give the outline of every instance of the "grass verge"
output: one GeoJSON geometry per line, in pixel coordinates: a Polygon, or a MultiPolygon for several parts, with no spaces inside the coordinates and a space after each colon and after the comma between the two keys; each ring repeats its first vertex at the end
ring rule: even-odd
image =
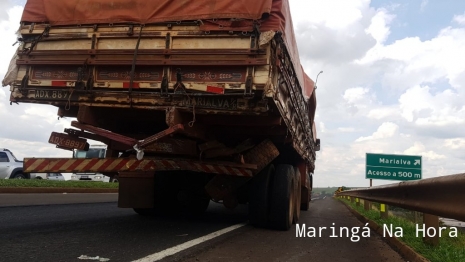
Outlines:
{"type": "Polygon", "coordinates": [[[110,183],[87,181],[57,181],[34,179],[29,180],[27,179],[0,179],[0,187],[3,188],[90,188],[95,189],[93,188],[101,189],[101,188],[105,189],[109,188],[110,189],[114,189],[118,188],[118,183],[110,183]]]}
{"type": "Polygon", "coordinates": [[[392,216],[386,219],[381,219],[378,211],[373,210],[365,211],[363,205],[357,207],[356,204],[344,199],[340,199],[343,201],[353,209],[367,218],[378,224],[381,228],[384,225],[396,227],[401,227],[403,230],[403,237],[399,237],[398,239],[432,262],[454,262],[465,261],[465,234],[459,231],[456,237],[449,237],[449,228],[447,231],[443,231],[440,240],[440,244],[437,246],[432,246],[423,242],[422,234],[416,235],[416,225],[412,222],[403,218],[392,216]]]}

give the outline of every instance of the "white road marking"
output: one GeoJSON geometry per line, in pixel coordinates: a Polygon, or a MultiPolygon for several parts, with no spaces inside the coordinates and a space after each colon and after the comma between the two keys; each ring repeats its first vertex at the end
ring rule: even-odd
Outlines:
{"type": "Polygon", "coordinates": [[[153,254],[143,258],[133,261],[136,262],[149,262],[158,261],[166,257],[170,256],[194,246],[212,239],[244,226],[248,223],[240,223],[242,224],[237,224],[209,234],[198,238],[173,247],[167,249],[153,254]]]}
{"type": "Polygon", "coordinates": [[[107,258],[102,258],[98,256],[94,257],[90,257],[86,255],[80,255],[82,256],[78,257],[78,259],[83,260],[94,260],[104,262],[111,260],[107,258]]]}

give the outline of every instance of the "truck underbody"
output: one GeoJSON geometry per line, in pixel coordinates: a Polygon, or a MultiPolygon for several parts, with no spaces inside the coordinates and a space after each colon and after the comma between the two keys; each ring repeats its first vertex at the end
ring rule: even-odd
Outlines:
{"type": "Polygon", "coordinates": [[[308,210],[316,152],[320,149],[313,121],[316,104],[315,91],[306,101],[288,50],[281,34],[273,31],[261,32],[257,29],[240,31],[231,30],[205,31],[199,21],[180,21],[173,23],[159,23],[151,25],[71,26],[51,26],[47,24],[23,24],[20,30],[23,42],[10,68],[14,68],[6,78],[10,78],[11,102],[48,104],[58,107],[58,116],[77,118],[72,123],[73,128],[65,129],[64,133],[52,133],[49,142],[68,150],[89,148],[86,139],[98,140],[108,146],[106,159],[60,159],[26,158],[24,164],[25,172],[99,172],[112,177],[119,176],[119,206],[133,208],[139,214],[184,210],[193,213],[204,211],[210,200],[221,201],[229,208],[249,202],[250,220],[253,225],[288,229],[291,223],[298,220],[300,209],[308,210]]]}

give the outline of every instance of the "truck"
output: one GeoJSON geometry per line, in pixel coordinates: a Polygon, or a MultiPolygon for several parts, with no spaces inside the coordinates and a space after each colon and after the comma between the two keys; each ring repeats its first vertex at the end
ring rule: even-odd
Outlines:
{"type": "Polygon", "coordinates": [[[57,107],[57,116],[76,118],[63,133],[52,132],[49,142],[64,150],[89,150],[88,138],[107,145],[105,159],[25,158],[24,169],[28,172],[96,172],[119,178],[118,207],[131,208],[140,215],[154,215],[160,213],[202,214],[212,200],[232,209],[241,204],[248,204],[250,223],[255,226],[286,230],[299,220],[301,210],[309,209],[316,153],[321,148],[315,125],[316,95],[315,84],[307,75],[301,65],[293,28],[288,0],[261,0],[241,2],[230,0],[152,0],[94,0],[76,1],[27,0],[19,29],[19,47],[11,62],[3,83],[10,86],[10,103],[28,103],[47,104],[57,107]]]}
{"type": "MultiPolygon", "coordinates": [[[[73,158],[99,158],[105,158],[107,147],[106,145],[90,145],[88,150],[81,150],[73,149],[73,158]]],[[[88,181],[107,182],[111,181],[112,182],[117,182],[117,177],[109,178],[104,175],[100,173],[84,173],[76,172],[71,175],[71,180],[82,181],[88,181]]]]}

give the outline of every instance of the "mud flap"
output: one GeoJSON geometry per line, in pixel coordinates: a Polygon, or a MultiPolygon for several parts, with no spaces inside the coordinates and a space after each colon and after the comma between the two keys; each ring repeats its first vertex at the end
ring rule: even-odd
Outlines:
{"type": "Polygon", "coordinates": [[[119,183],[118,198],[118,207],[123,208],[154,208],[154,187],[155,183],[154,178],[154,172],[148,173],[143,172],[135,173],[123,173],[119,173],[118,179],[119,183]]]}

